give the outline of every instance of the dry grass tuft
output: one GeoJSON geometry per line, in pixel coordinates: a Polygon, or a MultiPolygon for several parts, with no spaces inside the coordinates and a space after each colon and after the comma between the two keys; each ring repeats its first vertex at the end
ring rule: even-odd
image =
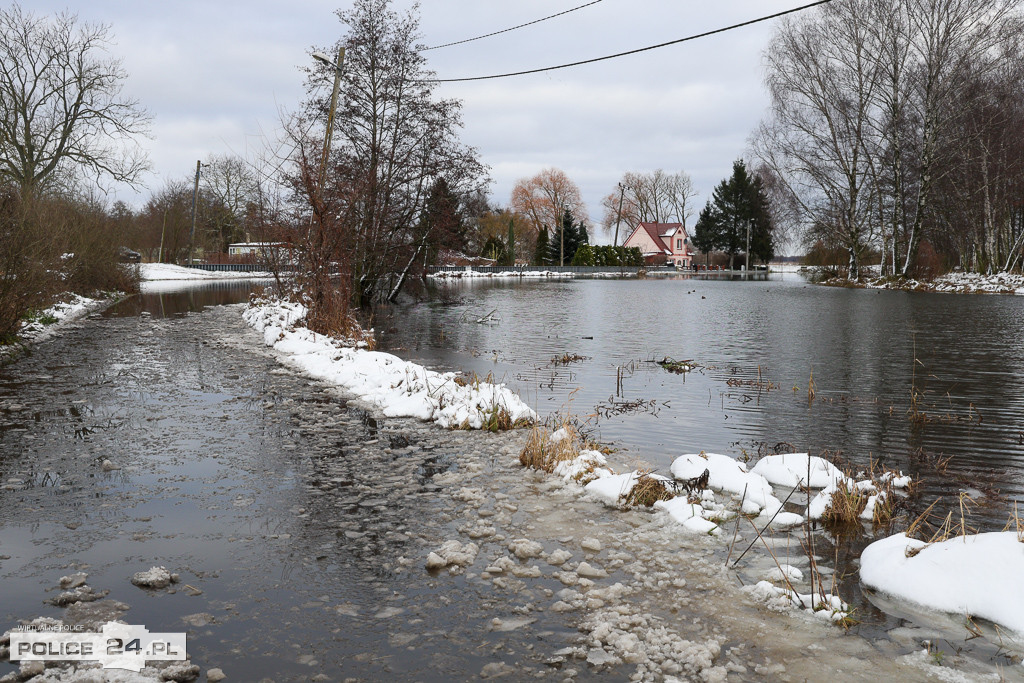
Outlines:
{"type": "Polygon", "coordinates": [[[669,488],[664,481],[652,477],[649,472],[642,472],[638,478],[636,483],[624,498],[624,505],[628,507],[652,507],[656,501],[667,501],[676,497],[676,493],[669,488]]]}
{"type": "Polygon", "coordinates": [[[971,513],[971,508],[978,504],[965,492],[960,492],[959,497],[959,522],[956,521],[952,510],[937,525],[932,522],[936,519],[932,511],[941,498],[937,499],[914,520],[905,532],[908,537],[916,538],[924,541],[925,545],[918,548],[909,549],[905,552],[908,558],[917,555],[924,547],[959,537],[963,538],[978,533],[977,529],[968,525],[968,519],[971,513]]]}
{"type": "Polygon", "coordinates": [[[483,422],[482,429],[488,431],[494,432],[505,431],[527,427],[533,424],[531,420],[524,418],[513,420],[511,414],[504,405],[497,404],[493,406],[490,412],[483,414],[483,422]]]}
{"type": "Polygon", "coordinates": [[[585,356],[573,353],[571,354],[567,352],[559,356],[554,356],[551,360],[551,365],[567,365],[572,363],[585,361],[590,359],[590,357],[585,356]]]}
{"type": "Polygon", "coordinates": [[[1006,531],[1015,530],[1019,542],[1024,543],[1024,520],[1022,520],[1019,514],[1017,502],[1014,502],[1014,507],[1013,511],[1010,515],[1006,525],[1003,530],[1006,531]]]}
{"type": "Polygon", "coordinates": [[[855,487],[840,485],[831,497],[831,501],[822,515],[822,522],[832,527],[846,527],[860,524],[860,516],[865,510],[870,494],[855,487]]]}
{"type": "Polygon", "coordinates": [[[551,438],[552,434],[546,427],[538,425],[533,428],[520,455],[520,462],[523,466],[551,473],[558,463],[570,461],[578,457],[583,447],[582,441],[578,432],[572,425],[564,424],[556,432],[564,430],[567,435],[563,438],[553,441],[551,438]]]}

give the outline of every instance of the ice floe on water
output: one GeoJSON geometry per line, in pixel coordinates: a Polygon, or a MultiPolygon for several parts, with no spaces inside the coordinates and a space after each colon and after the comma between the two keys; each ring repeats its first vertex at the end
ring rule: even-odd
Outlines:
{"type": "Polygon", "coordinates": [[[467,382],[453,373],[435,372],[387,353],[371,351],[315,333],[300,324],[307,310],[299,303],[262,301],[249,306],[243,314],[248,324],[263,334],[265,343],[279,353],[283,361],[310,376],[339,386],[378,409],[387,417],[412,417],[435,422],[443,427],[481,429],[497,421],[522,424],[536,420],[537,414],[505,385],[476,380],[467,382]]]}

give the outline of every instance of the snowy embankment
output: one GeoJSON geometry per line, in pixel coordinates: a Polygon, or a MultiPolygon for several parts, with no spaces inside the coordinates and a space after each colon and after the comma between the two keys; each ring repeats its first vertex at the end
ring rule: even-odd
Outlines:
{"type": "Polygon", "coordinates": [[[173,280],[206,280],[210,281],[230,279],[264,279],[274,277],[272,272],[254,272],[212,271],[184,267],[172,264],[156,263],[144,263],[139,265],[140,279],[145,282],[173,280]]]}
{"type": "Polygon", "coordinates": [[[442,271],[429,274],[428,277],[442,279],[500,278],[570,278],[574,276],[572,272],[562,273],[550,271],[511,271],[489,272],[481,272],[470,270],[462,271],[442,271]]]}
{"type": "Polygon", "coordinates": [[[32,342],[43,341],[55,335],[60,329],[64,325],[86,316],[91,312],[110,302],[105,299],[94,299],[74,294],[66,294],[66,301],[60,301],[52,306],[33,315],[24,322],[19,334],[22,339],[32,342]]]}
{"type": "Polygon", "coordinates": [[[940,542],[928,543],[899,534],[872,543],[862,552],[860,575],[864,585],[886,594],[940,612],[987,620],[1015,632],[1018,637],[1024,638],[1024,536],[1015,530],[953,537],[940,542]]]}
{"type": "Polygon", "coordinates": [[[301,325],[306,312],[301,304],[263,300],[250,305],[243,315],[249,325],[263,334],[266,345],[272,347],[286,363],[314,378],[339,386],[378,409],[387,417],[411,417],[434,422],[445,428],[492,428],[501,422],[508,426],[534,422],[538,415],[505,385],[478,381],[467,382],[453,373],[435,372],[387,353],[371,351],[315,333],[301,325]]]}
{"type": "MultiPolygon", "coordinates": [[[[59,301],[49,308],[31,313],[23,322],[18,334],[21,344],[29,344],[42,342],[57,336],[71,323],[111,303],[111,299],[93,299],[74,294],[63,294],[64,301],[59,301]]],[[[17,352],[18,345],[0,346],[0,362],[17,352]]]]}
{"type": "Polygon", "coordinates": [[[998,273],[987,275],[963,272],[953,272],[929,281],[920,281],[912,279],[903,279],[881,278],[867,282],[866,287],[874,289],[891,289],[953,293],[987,293],[1024,295],[1024,274],[998,273]]]}

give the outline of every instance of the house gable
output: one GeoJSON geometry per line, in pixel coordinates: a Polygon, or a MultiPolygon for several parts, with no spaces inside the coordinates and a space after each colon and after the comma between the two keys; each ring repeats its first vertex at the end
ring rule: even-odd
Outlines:
{"type": "Polygon", "coordinates": [[[642,222],[637,226],[624,243],[625,247],[639,247],[646,260],[663,258],[675,266],[688,267],[692,264],[693,253],[685,227],[680,223],[664,223],[642,222]]]}

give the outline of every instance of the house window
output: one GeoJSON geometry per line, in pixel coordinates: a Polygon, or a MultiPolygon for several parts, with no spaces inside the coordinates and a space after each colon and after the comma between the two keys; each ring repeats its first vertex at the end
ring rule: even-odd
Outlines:
{"type": "Polygon", "coordinates": [[[681,251],[683,247],[683,240],[681,239],[677,239],[676,242],[676,249],[677,251],[681,251]]]}

